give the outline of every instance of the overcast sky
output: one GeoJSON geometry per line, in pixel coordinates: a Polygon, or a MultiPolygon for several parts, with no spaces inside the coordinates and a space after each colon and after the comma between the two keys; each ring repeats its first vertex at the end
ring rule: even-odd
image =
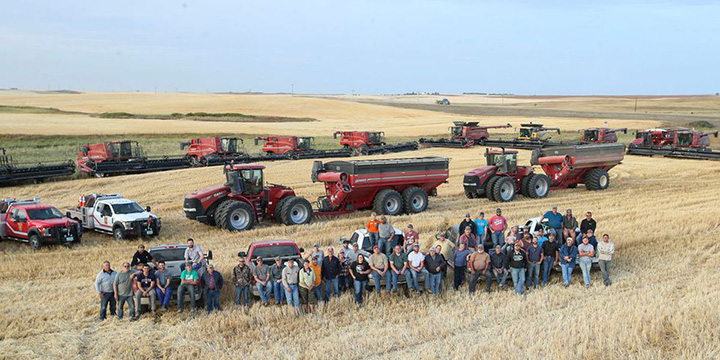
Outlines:
{"type": "Polygon", "coordinates": [[[290,92],[292,83],[297,93],[401,93],[413,91],[464,92],[496,92],[526,94],[699,94],[720,92],[720,3],[707,1],[592,1],[601,5],[582,4],[578,1],[313,1],[189,1],[20,1],[0,0],[3,15],[0,24],[0,88],[169,91],[217,92],[234,91],[290,92]]]}

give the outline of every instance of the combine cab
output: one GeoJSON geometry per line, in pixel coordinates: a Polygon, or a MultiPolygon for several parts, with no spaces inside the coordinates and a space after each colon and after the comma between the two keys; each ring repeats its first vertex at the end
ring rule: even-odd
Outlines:
{"type": "Polygon", "coordinates": [[[142,149],[136,141],[126,140],[83,145],[77,157],[77,164],[80,172],[100,177],[109,175],[122,174],[133,174],[176,169],[185,168],[192,166],[183,155],[174,157],[164,156],[151,158],[144,155],[142,149]]]}
{"type": "Polygon", "coordinates": [[[180,150],[187,148],[186,157],[194,166],[205,166],[220,165],[230,161],[243,161],[248,157],[245,153],[242,139],[234,137],[213,137],[209,138],[195,138],[188,142],[180,142],[180,150]]]}
{"type": "Polygon", "coordinates": [[[635,140],[633,140],[628,149],[628,154],[651,156],[656,155],[668,157],[713,160],[720,160],[720,152],[714,151],[710,148],[710,136],[718,137],[718,131],[705,132],[687,129],[653,129],[637,131],[635,140]]]}
{"type": "Polygon", "coordinates": [[[354,155],[359,155],[380,154],[392,152],[398,152],[416,150],[418,149],[418,142],[410,142],[394,144],[386,144],[384,140],[384,132],[370,131],[336,131],[333,136],[337,139],[339,135],[341,138],[340,143],[344,149],[349,151],[354,155]]]}
{"type": "Polygon", "coordinates": [[[7,155],[5,148],[0,148],[2,155],[0,155],[0,184],[10,183],[22,181],[28,181],[41,182],[49,178],[68,176],[75,174],[75,164],[70,160],[57,163],[45,164],[41,163],[33,164],[16,164],[13,160],[11,156],[7,155]]]}
{"type": "Polygon", "coordinates": [[[580,143],[616,143],[618,139],[616,132],[622,132],[627,134],[627,128],[610,129],[608,128],[590,128],[581,130],[582,135],[580,143]]]}
{"type": "Polygon", "coordinates": [[[509,123],[505,125],[487,126],[479,126],[477,122],[453,121],[454,126],[449,128],[450,135],[450,139],[431,139],[421,138],[418,142],[424,146],[435,147],[465,148],[483,144],[489,137],[488,129],[507,128],[512,127],[509,123]]]}
{"type": "Polygon", "coordinates": [[[531,166],[517,166],[517,151],[495,150],[486,150],[487,166],[481,167],[466,173],[463,182],[465,195],[469,198],[486,197],[491,200],[503,202],[512,201],[518,192],[527,197],[534,198],[545,198],[551,189],[573,188],[582,183],[589,190],[605,190],[609,185],[609,170],[620,163],[624,156],[625,144],[588,144],[557,146],[533,150],[531,164],[540,166],[545,174],[536,174],[531,166]]]}
{"type": "Polygon", "coordinates": [[[551,142],[551,132],[556,132],[560,134],[560,128],[548,128],[543,126],[543,124],[536,124],[531,122],[526,124],[521,124],[518,135],[515,139],[508,140],[498,139],[489,139],[483,140],[482,145],[518,149],[535,149],[558,144],[551,142]]]}

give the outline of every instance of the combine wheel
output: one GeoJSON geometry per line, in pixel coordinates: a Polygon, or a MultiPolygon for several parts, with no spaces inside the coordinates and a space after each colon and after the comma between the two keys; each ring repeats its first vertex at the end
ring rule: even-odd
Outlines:
{"type": "Polygon", "coordinates": [[[485,193],[487,198],[492,201],[496,201],[493,190],[495,184],[500,178],[500,177],[496,175],[492,175],[487,181],[485,185],[485,193]]]}
{"type": "Polygon", "coordinates": [[[493,186],[493,196],[495,201],[502,202],[508,202],[514,199],[516,193],[516,189],[515,180],[509,177],[503,176],[497,180],[493,186]]]}
{"type": "Polygon", "coordinates": [[[543,198],[548,195],[551,184],[550,179],[547,175],[543,174],[535,174],[530,181],[528,185],[528,193],[531,198],[543,198]]]}
{"type": "Polygon", "coordinates": [[[604,190],[608,188],[610,181],[608,172],[602,169],[597,168],[589,171],[585,176],[585,185],[588,190],[604,190]]]}
{"type": "Polygon", "coordinates": [[[312,219],[313,211],[310,203],[306,199],[299,197],[289,196],[282,206],[281,213],[282,222],[286,225],[297,225],[309,223],[312,219]]]}
{"type": "Polygon", "coordinates": [[[529,183],[531,180],[535,175],[536,174],[531,173],[522,179],[521,184],[521,188],[520,190],[522,195],[526,197],[531,197],[529,191],[529,183]]]}
{"type": "Polygon", "coordinates": [[[397,215],[401,213],[403,209],[403,200],[401,196],[397,191],[390,189],[386,189],[379,192],[376,196],[373,203],[374,207],[374,211],[379,214],[390,215],[397,215]]]}
{"type": "Polygon", "coordinates": [[[404,190],[402,194],[403,199],[404,203],[405,213],[411,214],[415,213],[419,213],[425,211],[428,205],[428,196],[426,192],[422,189],[418,187],[411,187],[404,190]]]}
{"type": "Polygon", "coordinates": [[[244,202],[235,200],[228,200],[221,204],[216,211],[216,220],[217,224],[220,228],[232,231],[250,230],[254,225],[255,219],[254,209],[248,204],[244,202]]]}

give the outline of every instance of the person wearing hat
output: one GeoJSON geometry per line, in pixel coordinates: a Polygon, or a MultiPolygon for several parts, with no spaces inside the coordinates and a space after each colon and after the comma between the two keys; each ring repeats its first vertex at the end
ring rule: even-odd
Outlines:
{"type": "Polygon", "coordinates": [[[352,249],[348,251],[345,252],[345,257],[351,262],[355,262],[357,259],[357,257],[360,253],[359,246],[357,242],[356,242],[352,244],[352,249]]]}
{"type": "Polygon", "coordinates": [[[571,238],[567,238],[566,242],[567,243],[560,248],[559,253],[560,258],[559,260],[562,271],[563,280],[565,287],[569,287],[571,280],[571,276],[574,269],[576,265],[576,260],[578,256],[578,248],[574,244],[574,240],[571,238]]]}
{"type": "Polygon", "coordinates": [[[270,279],[272,286],[272,290],[274,297],[276,305],[279,305],[283,303],[284,293],[282,282],[282,270],[284,266],[283,262],[281,257],[277,256],[272,266],[270,266],[270,279]]]}
{"type": "Polygon", "coordinates": [[[268,306],[268,302],[272,285],[270,282],[270,274],[269,267],[263,263],[262,257],[255,258],[256,264],[253,270],[253,276],[255,280],[257,289],[262,302],[264,306],[268,306]]]}
{"type": "Polygon", "coordinates": [[[442,281],[442,275],[443,269],[447,266],[443,256],[437,252],[435,247],[431,247],[427,256],[424,257],[424,267],[426,278],[426,289],[429,289],[430,293],[434,295],[438,294],[440,290],[442,281]]]}
{"type": "Polygon", "coordinates": [[[527,254],[517,242],[514,246],[514,250],[508,253],[506,261],[508,264],[515,289],[515,294],[521,295],[524,293],[525,281],[525,273],[527,269],[528,261],[527,254]]]}
{"type": "Polygon", "coordinates": [[[408,282],[408,288],[417,292],[421,292],[419,285],[419,278],[420,274],[424,274],[425,278],[425,283],[426,289],[430,289],[430,283],[428,280],[428,271],[425,267],[425,255],[419,251],[419,244],[415,244],[412,252],[408,253],[408,265],[410,269],[410,273],[412,278],[412,282],[408,282]]]}
{"type": "Polygon", "coordinates": [[[145,250],[145,246],[142,244],[138,245],[136,253],[133,256],[130,265],[132,268],[140,264],[155,264],[155,260],[150,253],[145,250]]]}
{"type": "Polygon", "coordinates": [[[253,277],[251,268],[246,262],[246,258],[243,256],[238,256],[238,265],[233,268],[233,274],[232,281],[235,287],[235,305],[239,306],[242,300],[247,308],[250,306],[250,288],[252,285],[252,281],[253,277]]]}
{"type": "Polygon", "coordinates": [[[319,263],[320,259],[316,256],[311,258],[310,263],[310,267],[315,273],[315,282],[312,290],[313,290],[315,297],[316,301],[323,300],[322,289],[322,269],[319,263]]]}
{"type": "Polygon", "coordinates": [[[338,261],[340,265],[340,270],[338,274],[338,288],[340,293],[345,292],[352,284],[350,273],[350,267],[353,262],[342,252],[339,252],[338,257],[338,261]]]}
{"type": "Polygon", "coordinates": [[[206,297],[206,309],[208,313],[212,312],[213,310],[220,311],[219,300],[220,290],[222,289],[223,283],[223,278],[220,272],[216,271],[213,264],[207,264],[207,271],[202,274],[201,278],[206,297]]]}
{"type": "Polygon", "coordinates": [[[461,222],[459,226],[459,231],[461,232],[468,227],[472,228],[471,229],[471,233],[476,235],[477,231],[477,227],[472,217],[471,213],[467,212],[469,213],[466,213],[464,218],[461,222]]]}
{"type": "Polygon", "coordinates": [[[319,243],[313,243],[313,248],[310,253],[306,258],[307,259],[311,261],[312,261],[313,258],[317,257],[318,259],[318,265],[322,265],[323,257],[324,257],[324,253],[319,247],[319,243]]]}
{"type": "Polygon", "coordinates": [[[563,230],[563,238],[571,237],[575,238],[576,230],[579,229],[579,225],[577,219],[573,216],[572,209],[566,209],[566,215],[563,216],[562,226],[563,230]]]}
{"type": "Polygon", "coordinates": [[[325,282],[325,290],[324,299],[326,302],[330,300],[331,290],[335,299],[339,297],[339,277],[341,269],[340,260],[334,254],[334,250],[332,247],[327,249],[327,255],[323,261],[321,267],[321,272],[323,279],[325,282]]]}
{"type": "Polygon", "coordinates": [[[393,246],[396,241],[395,236],[395,230],[388,220],[386,216],[382,215],[381,218],[381,222],[378,227],[378,245],[381,252],[387,255],[391,254],[393,246]]]}
{"type": "Polygon", "coordinates": [[[407,226],[407,230],[404,235],[405,240],[404,241],[404,247],[403,252],[406,254],[412,251],[414,244],[418,243],[419,239],[419,235],[417,231],[415,231],[413,226],[412,224],[408,224],[407,226]]]}
{"type": "Polygon", "coordinates": [[[411,278],[410,272],[408,268],[407,255],[402,249],[401,245],[395,245],[394,251],[391,255],[389,259],[390,270],[389,272],[391,276],[391,292],[397,292],[399,279],[401,274],[405,278],[406,284],[410,284],[411,278]]]}
{"type": "Polygon", "coordinates": [[[480,212],[475,220],[474,220],[478,244],[478,246],[484,246],[489,224],[485,217],[484,212],[480,212]]]}
{"type": "Polygon", "coordinates": [[[346,258],[347,256],[346,252],[352,251],[352,249],[350,247],[350,241],[346,238],[342,237],[344,238],[340,238],[340,243],[342,244],[342,248],[338,251],[338,257],[340,253],[346,254],[345,255],[346,258]]]}
{"type": "Polygon", "coordinates": [[[499,245],[503,246],[505,241],[504,237],[504,233],[508,227],[507,220],[502,216],[502,212],[500,208],[496,208],[496,215],[490,218],[489,225],[490,230],[493,244],[495,246],[499,245]]]}
{"type": "Polygon", "coordinates": [[[385,279],[386,285],[386,290],[388,294],[391,289],[391,282],[389,269],[388,262],[388,258],[385,254],[380,252],[380,248],[377,244],[373,248],[373,254],[369,256],[369,264],[371,269],[375,287],[376,292],[379,296],[381,293],[382,285],[381,283],[382,279],[385,279]]]}
{"type": "Polygon", "coordinates": [[[451,259],[455,249],[456,245],[452,242],[447,240],[445,233],[440,232],[437,236],[437,240],[430,246],[433,248],[437,248],[438,246],[441,248],[440,253],[446,259],[451,259]]]}
{"type": "Polygon", "coordinates": [[[475,233],[469,225],[464,228],[460,228],[463,232],[458,239],[458,246],[460,243],[464,244],[466,249],[474,250],[478,243],[477,241],[477,237],[475,233]]]}
{"type": "Polygon", "coordinates": [[[551,211],[546,212],[543,216],[543,220],[547,219],[547,226],[551,228],[555,233],[557,238],[562,237],[563,233],[562,229],[563,227],[563,216],[558,211],[557,205],[553,205],[551,211]]]}

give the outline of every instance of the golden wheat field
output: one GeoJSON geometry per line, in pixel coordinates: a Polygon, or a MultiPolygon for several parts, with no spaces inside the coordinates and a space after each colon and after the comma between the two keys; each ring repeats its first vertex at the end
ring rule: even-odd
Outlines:
{"type": "MultiPolygon", "coordinates": [[[[589,192],[582,187],[552,192],[547,199],[532,200],[521,197],[501,206],[512,225],[540,215],[556,203],[561,210],[592,211],[600,232],[610,234],[617,248],[612,268],[614,285],[604,288],[599,270],[592,273],[593,287],[584,289],[577,269],[571,288],[562,287],[555,272],[551,285],[519,297],[508,291],[469,296],[465,285],[456,293],[446,284],[441,296],[369,298],[362,307],[355,306],[349,293],[305,316],[283,307],[252,307],[248,312],[233,308],[233,288],[226,284],[221,295],[222,311],[211,315],[168,312],[153,318],[147,314],[135,322],[113,319],[97,322],[98,300],[92,284],[104,260],[110,260],[116,270],[122,261],[129,261],[139,243],[150,245],[184,242],[190,236],[204,249],[214,251],[213,262],[227,280],[236,262],[236,254],[254,240],[293,239],[306,248],[316,241],[324,247],[338,247],[338,239],[365,225],[368,210],[292,228],[268,222],[246,233],[230,233],[183,218],[182,199],[188,192],[224,181],[221,168],[202,168],[98,179],[94,178],[1,188],[3,197],[27,198],[38,196],[61,209],[75,205],[78,193],[117,192],[148,206],[163,219],[163,233],[156,239],[117,241],[104,234],[86,233],[81,244],[71,248],[47,247],[34,253],[25,243],[0,242],[0,358],[25,359],[48,358],[132,358],[303,359],[416,358],[515,359],[521,358],[594,359],[720,358],[720,271],[720,209],[720,162],[627,156],[611,173],[611,187],[603,192],[589,192]]],[[[107,119],[83,119],[82,125],[53,116],[0,114],[0,132],[8,134],[23,116],[40,125],[47,121],[47,135],[73,130],[95,134],[109,133],[183,132],[189,126],[197,133],[218,131],[215,127],[234,126],[246,133],[271,130],[275,132],[325,132],[341,126],[370,127],[398,135],[444,133],[455,115],[354,103],[344,100],[314,99],[285,96],[247,97],[183,94],[158,102],[155,94],[91,94],[68,101],[68,95],[13,94],[0,96],[0,104],[54,107],[64,110],[95,111],[101,106],[136,113],[168,113],[185,103],[187,111],[237,111],[254,114],[315,117],[319,122],[293,124],[264,124],[261,130],[238,123],[197,123],[160,126],[143,120],[132,120],[145,130],[126,129],[131,123],[107,125],[107,119]]],[[[481,147],[470,149],[426,149],[381,157],[445,156],[452,158],[449,182],[441,187],[425,213],[390,218],[397,228],[413,222],[420,234],[424,251],[436,232],[458,223],[465,212],[493,211],[497,204],[484,199],[466,199],[462,190],[462,174],[484,163],[481,147]]],[[[266,181],[292,186],[296,192],[312,201],[322,192],[322,185],[310,183],[311,160],[267,162],[266,181]]],[[[547,119],[572,130],[607,120],[547,119]]],[[[661,125],[652,121],[617,121],[612,123],[633,128],[661,125]]],[[[519,162],[527,165],[530,153],[522,150],[519,162]]],[[[498,119],[477,119],[489,123],[498,119]]]]}

